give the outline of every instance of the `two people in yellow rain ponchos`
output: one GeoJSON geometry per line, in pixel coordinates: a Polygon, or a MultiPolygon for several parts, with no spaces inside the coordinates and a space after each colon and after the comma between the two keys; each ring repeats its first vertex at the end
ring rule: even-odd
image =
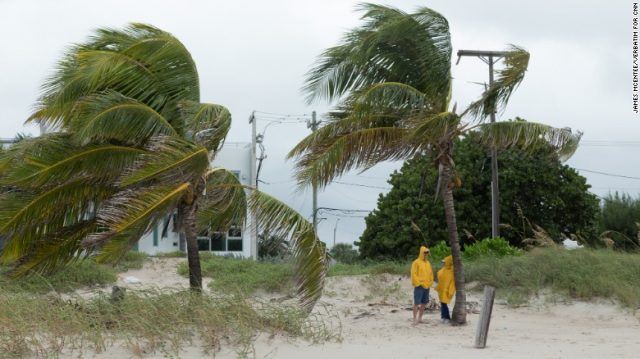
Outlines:
{"type": "Polygon", "coordinates": [[[411,281],[414,288],[413,324],[416,325],[422,322],[422,317],[424,313],[425,307],[429,299],[429,289],[434,281],[433,272],[430,263],[427,258],[429,254],[429,250],[426,246],[421,246],[418,258],[412,263],[411,270],[411,281]]]}
{"type": "MultiPolygon", "coordinates": [[[[433,271],[430,263],[428,259],[429,250],[426,246],[421,246],[418,258],[413,261],[411,268],[411,281],[414,288],[413,325],[422,324],[422,317],[424,313],[425,307],[429,300],[429,290],[434,280],[433,271]]],[[[438,271],[437,277],[438,283],[436,287],[441,304],[441,317],[443,323],[449,323],[450,317],[448,306],[455,292],[455,285],[453,271],[453,261],[450,255],[443,260],[444,264],[443,268],[438,271]]]]}
{"type": "Polygon", "coordinates": [[[455,286],[452,256],[448,256],[443,259],[444,266],[437,272],[437,279],[438,283],[436,287],[441,304],[441,319],[443,324],[449,323],[451,319],[448,305],[451,301],[456,290],[455,286]]]}

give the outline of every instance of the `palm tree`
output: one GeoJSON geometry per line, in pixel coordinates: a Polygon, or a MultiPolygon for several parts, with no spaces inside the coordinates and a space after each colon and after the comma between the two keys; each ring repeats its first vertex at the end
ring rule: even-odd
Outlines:
{"type": "Polygon", "coordinates": [[[320,57],[314,68],[309,72],[304,89],[310,102],[321,99],[338,102],[337,107],[323,127],[301,141],[288,155],[296,159],[297,179],[300,186],[313,185],[324,187],[335,178],[352,169],[366,170],[380,162],[390,160],[405,160],[418,156],[429,156],[439,168],[439,180],[435,195],[443,199],[450,246],[454,260],[455,282],[458,289],[453,314],[453,322],[460,325],[466,322],[464,278],[452,191],[461,181],[456,175],[453,154],[454,140],[470,131],[478,131],[482,144],[500,149],[515,146],[534,148],[539,145],[551,144],[561,156],[570,156],[577,147],[580,137],[565,129],[556,129],[542,124],[527,122],[482,123],[487,114],[502,108],[522,80],[529,61],[529,53],[513,45],[505,59],[506,67],[499,71],[496,82],[462,113],[456,113],[456,106],[451,104],[451,56],[452,50],[448,22],[440,13],[424,7],[410,13],[382,5],[362,4],[364,24],[348,32],[340,45],[327,49],[320,57]]]}
{"type": "Polygon", "coordinates": [[[49,129],[48,133],[35,138],[27,138],[12,146],[0,156],[0,186],[6,188],[0,196],[0,235],[7,240],[0,259],[14,265],[13,275],[23,275],[35,270],[50,272],[76,259],[90,255],[102,262],[117,261],[148,231],[165,217],[177,212],[177,228],[187,241],[190,288],[200,292],[202,282],[196,234],[205,230],[226,231],[230,226],[243,224],[247,211],[260,213],[258,225],[276,237],[289,239],[298,271],[298,293],[305,307],[311,308],[321,293],[325,270],[325,254],[309,222],[287,206],[266,194],[241,185],[235,175],[223,168],[211,168],[210,164],[223,144],[231,123],[230,112],[224,106],[200,102],[199,79],[194,61],[184,45],[169,33],[148,25],[132,24],[122,30],[99,29],[87,42],[71,47],[60,62],[54,75],[45,82],[36,110],[28,120],[49,129]]]}

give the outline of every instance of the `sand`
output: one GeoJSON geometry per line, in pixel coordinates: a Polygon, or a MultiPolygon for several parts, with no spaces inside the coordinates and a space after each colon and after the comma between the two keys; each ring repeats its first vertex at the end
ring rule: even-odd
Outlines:
{"type": "MultiPolygon", "coordinates": [[[[411,325],[410,301],[412,292],[408,278],[401,276],[383,275],[378,276],[349,276],[328,278],[325,292],[315,311],[324,315],[343,341],[320,344],[311,344],[302,340],[281,337],[269,338],[260,334],[256,339],[252,356],[259,358],[332,358],[493,358],[640,358],[640,320],[632,313],[611,302],[570,302],[554,300],[548,295],[533,300],[526,307],[510,308],[504,301],[496,300],[486,349],[473,349],[474,337],[479,314],[469,313],[467,326],[456,327],[440,324],[439,311],[425,312],[425,323],[415,327],[411,325]]],[[[121,274],[117,284],[131,289],[155,287],[163,288],[186,288],[188,281],[174,272],[181,259],[152,259],[141,269],[121,274]],[[123,281],[126,276],[139,277],[141,284],[128,284],[123,281]]],[[[121,358],[132,357],[132,353],[116,345],[95,358],[121,358]]],[[[180,353],[179,358],[197,358],[205,356],[197,346],[191,346],[180,353]]],[[[238,357],[233,348],[225,347],[215,358],[233,358],[238,357]]],[[[468,295],[470,302],[480,305],[480,293],[471,291],[468,295]]],[[[165,357],[159,353],[146,357],[159,358],[165,357]]],[[[431,297],[435,301],[435,294],[432,290],[431,297]]]]}

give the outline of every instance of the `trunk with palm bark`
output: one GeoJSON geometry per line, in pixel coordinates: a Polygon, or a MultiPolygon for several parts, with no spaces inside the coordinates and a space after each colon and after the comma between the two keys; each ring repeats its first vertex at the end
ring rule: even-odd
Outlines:
{"type": "Polygon", "coordinates": [[[456,287],[455,304],[452,313],[452,323],[459,325],[466,323],[466,299],[464,270],[462,262],[461,253],[456,221],[453,194],[452,168],[451,153],[451,143],[446,156],[441,156],[442,172],[442,182],[443,188],[442,192],[445,215],[448,230],[449,240],[453,260],[455,287],[456,287]]]}
{"type": "Polygon", "coordinates": [[[195,203],[189,204],[184,204],[179,207],[179,218],[182,218],[182,229],[185,235],[189,273],[190,290],[197,292],[202,292],[202,279],[201,268],[197,238],[196,221],[196,213],[197,207],[195,203]]]}

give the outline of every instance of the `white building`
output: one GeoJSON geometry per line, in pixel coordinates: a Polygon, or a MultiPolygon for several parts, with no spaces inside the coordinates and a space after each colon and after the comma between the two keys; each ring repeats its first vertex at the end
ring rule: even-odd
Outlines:
{"type": "MultiPolygon", "coordinates": [[[[256,246],[255,232],[248,230],[251,226],[250,217],[243,228],[232,228],[226,233],[216,232],[211,237],[203,236],[198,237],[199,251],[208,251],[218,254],[231,254],[244,257],[253,257],[256,246]]],[[[211,164],[217,167],[223,167],[235,173],[243,185],[255,185],[255,163],[252,143],[232,143],[226,142],[211,164]]],[[[186,251],[185,241],[179,234],[173,231],[174,215],[159,224],[141,238],[137,245],[137,250],[153,255],[161,253],[180,251],[186,251]]]]}

